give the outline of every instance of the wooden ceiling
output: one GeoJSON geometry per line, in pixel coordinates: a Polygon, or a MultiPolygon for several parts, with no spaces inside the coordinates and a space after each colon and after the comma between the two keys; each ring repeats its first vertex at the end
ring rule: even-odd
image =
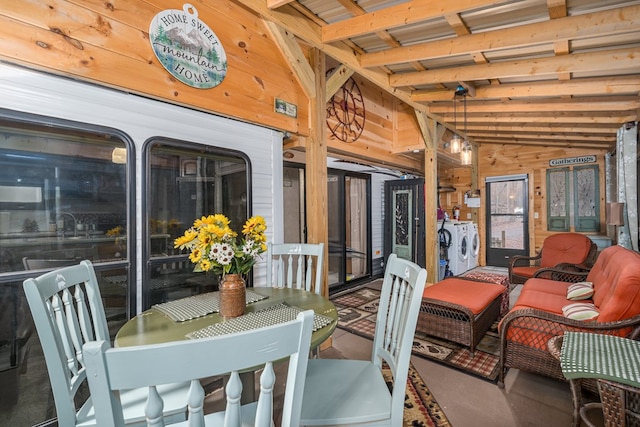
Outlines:
{"type": "Polygon", "coordinates": [[[640,109],[640,1],[588,0],[511,0],[507,1],[473,0],[460,1],[452,0],[236,0],[295,36],[299,40],[323,51],[332,58],[448,128],[453,129],[476,144],[488,143],[595,148],[614,147],[617,129],[626,122],[638,120],[640,109]]]}

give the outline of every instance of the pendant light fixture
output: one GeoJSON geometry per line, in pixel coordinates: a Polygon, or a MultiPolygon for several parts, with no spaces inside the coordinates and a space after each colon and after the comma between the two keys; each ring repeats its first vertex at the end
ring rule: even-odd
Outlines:
{"type": "MultiPolygon", "coordinates": [[[[461,149],[462,142],[460,136],[455,132],[449,144],[450,148],[450,152],[453,154],[457,154],[460,153],[461,149]]],[[[457,89],[454,95],[453,101],[454,117],[454,128],[457,129],[456,103],[456,96],[458,93],[457,89]]]]}

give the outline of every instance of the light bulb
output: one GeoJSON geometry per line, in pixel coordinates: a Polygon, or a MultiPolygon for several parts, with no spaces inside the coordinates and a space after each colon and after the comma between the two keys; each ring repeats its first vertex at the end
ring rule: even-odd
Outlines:
{"type": "Polygon", "coordinates": [[[461,149],[462,142],[460,136],[456,134],[455,133],[451,140],[450,145],[450,151],[452,154],[456,154],[460,153],[461,149]]]}
{"type": "Polygon", "coordinates": [[[471,165],[472,161],[472,149],[468,141],[465,141],[464,147],[462,148],[461,155],[461,164],[464,165],[471,165]]]}

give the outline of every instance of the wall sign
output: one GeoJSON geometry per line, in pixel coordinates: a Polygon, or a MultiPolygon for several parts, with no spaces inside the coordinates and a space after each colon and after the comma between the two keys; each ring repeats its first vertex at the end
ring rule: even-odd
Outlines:
{"type": "Polygon", "coordinates": [[[558,166],[565,166],[579,164],[592,163],[596,163],[596,155],[588,155],[586,156],[574,157],[570,158],[560,159],[553,159],[548,162],[551,167],[558,166]]]}
{"type": "Polygon", "coordinates": [[[182,10],[171,9],[160,12],[152,19],[149,30],[149,35],[151,46],[157,58],[167,71],[184,84],[201,89],[206,89],[214,87],[220,84],[226,76],[227,68],[226,54],[221,43],[215,34],[205,23],[198,19],[198,13],[195,7],[190,4],[185,3],[182,10]]]}

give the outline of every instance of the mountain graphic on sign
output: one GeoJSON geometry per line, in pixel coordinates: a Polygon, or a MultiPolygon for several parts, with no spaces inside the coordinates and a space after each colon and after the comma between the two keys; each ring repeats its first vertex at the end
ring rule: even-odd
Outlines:
{"type": "Polygon", "coordinates": [[[167,35],[174,45],[176,44],[189,51],[196,53],[200,51],[209,51],[211,48],[210,44],[195,28],[187,34],[180,28],[173,28],[167,32],[167,35]]]}

